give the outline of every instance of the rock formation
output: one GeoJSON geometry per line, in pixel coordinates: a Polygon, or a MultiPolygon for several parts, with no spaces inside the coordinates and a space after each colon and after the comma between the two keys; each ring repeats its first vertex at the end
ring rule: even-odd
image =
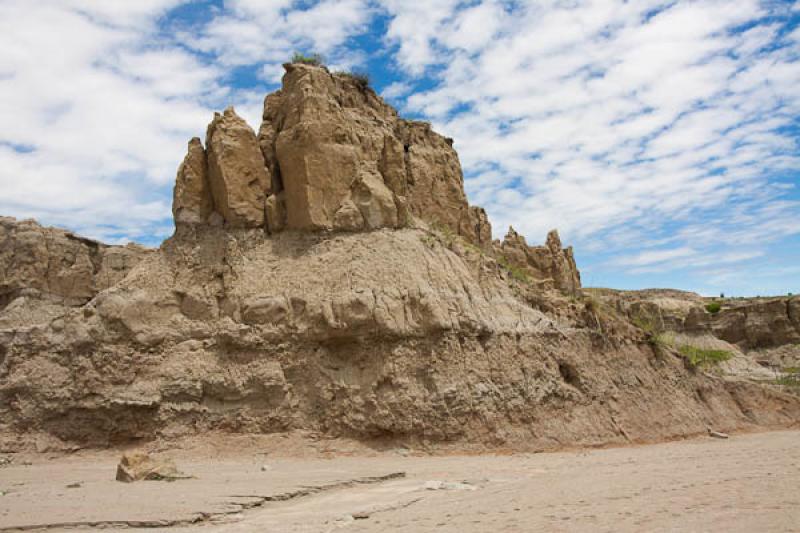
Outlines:
{"type": "MultiPolygon", "coordinates": [[[[600,314],[583,298],[573,256],[553,231],[544,247],[531,247],[512,230],[503,242],[492,242],[486,213],[466,202],[459,162],[449,140],[433,132],[427,124],[403,120],[373,92],[346,76],[313,66],[288,65],[281,90],[267,97],[258,136],[229,109],[213,119],[204,146],[195,138],[178,173],[174,199],[176,234],[110,284],[99,286],[96,273],[72,303],[83,304],[29,323],[0,327],[0,439],[9,448],[46,435],[58,442],[105,445],[137,439],[172,438],[209,431],[270,432],[304,429],[336,436],[413,442],[430,447],[446,441],[475,446],[533,448],[649,440],[759,426],[786,426],[800,419],[799,399],[749,383],[725,380],[688,368],[679,353],[654,350],[643,334],[622,316],[600,314]]],[[[57,283],[47,283],[48,291],[74,295],[57,283]]],[[[16,285],[38,283],[33,273],[16,285]]],[[[65,271],[103,272],[73,266],[65,271]]]]}
{"type": "Polygon", "coordinates": [[[497,248],[497,252],[505,262],[520,270],[530,277],[543,289],[551,289],[555,288],[570,294],[576,294],[581,287],[580,276],[573,255],[572,247],[563,248],[557,230],[549,231],[545,246],[528,246],[524,237],[518,234],[512,227],[508,232],[503,241],[497,248]]]}
{"type": "Polygon", "coordinates": [[[267,96],[258,138],[231,107],[214,118],[208,129],[205,151],[197,138],[190,141],[188,154],[179,171],[175,191],[174,213],[177,224],[214,224],[213,212],[230,228],[266,228],[271,234],[285,229],[353,231],[410,226],[413,216],[465,237],[470,242],[485,249],[491,244],[491,228],[484,210],[469,206],[463,188],[463,174],[451,141],[432,131],[429,124],[400,119],[395,111],[370,90],[362,87],[346,74],[332,74],[323,68],[288,63],[282,90],[267,96]]]}
{"type": "Polygon", "coordinates": [[[687,315],[683,324],[685,330],[694,333],[708,332],[719,338],[746,349],[770,348],[783,345],[800,343],[800,297],[787,297],[762,300],[739,302],[733,301],[731,306],[727,306],[716,313],[711,313],[702,307],[693,307],[687,315]]]}
{"type": "Polygon", "coordinates": [[[755,379],[772,382],[782,375],[795,379],[800,363],[800,297],[706,298],[694,293],[665,289],[655,289],[636,291],[616,291],[609,289],[592,289],[593,294],[640,326],[648,330],[677,336],[685,343],[712,346],[736,355],[734,363],[721,365],[721,371],[748,375],[755,379]]]}
{"type": "Polygon", "coordinates": [[[10,217],[0,217],[0,311],[20,297],[44,300],[68,306],[82,305],[89,301],[99,292],[116,284],[147,254],[147,250],[138,245],[110,246],[79,236],[67,231],[43,227],[31,220],[18,221],[10,217]]]}

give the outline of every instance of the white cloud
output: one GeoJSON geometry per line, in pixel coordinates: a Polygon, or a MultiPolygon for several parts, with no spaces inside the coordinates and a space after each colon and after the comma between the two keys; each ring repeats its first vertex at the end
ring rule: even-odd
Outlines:
{"type": "MultiPolygon", "coordinates": [[[[771,181],[776,174],[800,171],[796,134],[786,129],[800,112],[800,49],[792,36],[777,39],[786,7],[750,0],[735,3],[713,0],[686,2],[639,1],[626,3],[606,1],[557,2],[528,3],[487,23],[493,36],[482,48],[465,47],[458,16],[435,16],[415,35],[407,21],[392,37],[399,41],[398,63],[414,76],[424,69],[441,69],[435,88],[408,97],[407,108],[431,117],[439,130],[454,139],[464,165],[471,199],[487,208],[498,236],[511,224],[535,242],[552,226],[558,225],[565,240],[575,242],[578,247],[624,256],[613,264],[634,270],[651,266],[648,262],[667,253],[661,265],[700,265],[709,252],[731,263],[755,258],[764,251],[737,253],[735,248],[745,241],[763,245],[800,232],[800,205],[782,199],[790,189],[771,181]],[[666,251],[646,250],[631,256],[630,248],[641,248],[654,241],[672,245],[666,251]],[[750,24],[747,32],[732,31],[744,22],[750,24]],[[715,226],[714,237],[704,232],[715,226]]],[[[471,10],[496,8],[495,2],[472,2],[471,10]]]]}
{"type": "Polygon", "coordinates": [[[409,2],[405,0],[381,0],[380,4],[392,17],[386,36],[389,42],[400,45],[396,54],[398,62],[412,74],[419,75],[423,73],[426,66],[436,63],[442,57],[437,57],[434,49],[433,42],[447,20],[452,20],[454,11],[458,4],[458,0],[441,0],[434,2],[409,2]]]}
{"type": "Polygon", "coordinates": [[[393,82],[384,88],[381,92],[383,98],[391,100],[399,98],[407,95],[413,90],[413,86],[411,84],[403,82],[393,82]]]}
{"type": "Polygon", "coordinates": [[[168,43],[162,47],[154,19],[176,2],[170,1],[104,3],[77,1],[39,2],[8,1],[0,4],[0,73],[0,116],[6,117],[0,126],[0,141],[6,144],[0,155],[2,159],[0,213],[20,216],[36,216],[45,222],[71,226],[76,229],[96,232],[100,219],[114,231],[141,238],[153,232],[163,233],[163,219],[169,215],[169,206],[159,189],[170,186],[187,139],[211,114],[202,102],[225,91],[216,82],[217,69],[199,63],[194,56],[168,43]],[[22,152],[9,146],[24,147],[22,152]]]}
{"type": "Polygon", "coordinates": [[[159,26],[171,9],[188,0],[150,0],[107,2],[88,0],[4,0],[0,5],[0,117],[0,213],[6,215],[37,218],[44,223],[66,226],[91,236],[115,240],[126,237],[156,242],[171,232],[171,190],[176,171],[191,136],[202,136],[213,111],[235,103],[239,112],[257,129],[266,88],[233,88],[234,69],[242,64],[267,74],[271,83],[278,80],[281,65],[294,49],[309,48],[334,54],[341,66],[364,60],[358,54],[334,53],[350,34],[360,30],[371,13],[363,0],[324,0],[309,7],[306,2],[237,0],[227,2],[208,23],[189,27],[178,20],[168,32],[159,26]],[[195,54],[192,46],[219,56],[213,61],[195,54]]]}
{"type": "Polygon", "coordinates": [[[227,66],[255,65],[260,64],[266,81],[277,82],[282,72],[279,65],[289,59],[293,52],[313,52],[325,55],[330,65],[339,64],[351,66],[361,60],[360,54],[350,58],[347,50],[342,47],[350,37],[364,31],[373,14],[373,9],[367,0],[323,0],[310,6],[297,0],[282,0],[266,2],[250,0],[236,0],[225,4],[228,8],[215,16],[207,25],[182,32],[181,39],[194,49],[214,54],[219,62],[227,66]]]}

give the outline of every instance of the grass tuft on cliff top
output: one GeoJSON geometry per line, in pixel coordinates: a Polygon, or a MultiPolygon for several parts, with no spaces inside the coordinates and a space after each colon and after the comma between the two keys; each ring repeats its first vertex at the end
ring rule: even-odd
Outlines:
{"type": "Polygon", "coordinates": [[[291,63],[303,64],[307,65],[316,66],[322,66],[325,62],[324,58],[321,54],[313,53],[306,55],[300,52],[295,52],[291,59],[291,63]]]}

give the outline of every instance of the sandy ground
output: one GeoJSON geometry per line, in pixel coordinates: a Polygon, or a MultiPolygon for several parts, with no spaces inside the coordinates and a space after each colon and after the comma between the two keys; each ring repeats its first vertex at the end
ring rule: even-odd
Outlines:
{"type": "Polygon", "coordinates": [[[194,479],[126,484],[114,481],[116,456],[108,452],[85,452],[68,456],[14,456],[11,464],[0,468],[0,531],[30,530],[73,531],[122,528],[126,531],[275,532],[308,532],[457,531],[461,533],[493,531],[800,531],[800,430],[734,436],[726,440],[707,438],[644,446],[538,454],[422,457],[403,449],[360,457],[314,458],[287,457],[245,448],[215,455],[188,450],[164,452],[194,479]]]}

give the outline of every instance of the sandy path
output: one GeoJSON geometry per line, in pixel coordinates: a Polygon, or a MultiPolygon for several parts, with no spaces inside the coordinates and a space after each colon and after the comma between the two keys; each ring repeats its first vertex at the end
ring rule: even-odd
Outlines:
{"type": "MultiPolygon", "coordinates": [[[[87,458],[60,459],[27,466],[13,466],[0,469],[0,490],[11,491],[0,499],[0,529],[23,525],[107,521],[108,527],[130,526],[124,521],[145,520],[149,525],[178,523],[171,527],[150,527],[140,531],[279,532],[351,531],[356,532],[405,531],[457,531],[461,533],[494,531],[800,531],[800,430],[737,436],[727,440],[707,438],[639,447],[510,456],[408,457],[389,455],[374,457],[323,459],[272,459],[266,472],[261,470],[264,459],[250,455],[235,461],[179,461],[180,467],[198,478],[171,483],[146,482],[129,485],[113,482],[113,460],[109,456],[87,464],[87,458]],[[66,489],[65,484],[81,480],[81,488],[66,489]],[[391,475],[405,471],[404,478],[391,475]]],[[[95,530],[80,526],[77,531],[95,530]]]]}

